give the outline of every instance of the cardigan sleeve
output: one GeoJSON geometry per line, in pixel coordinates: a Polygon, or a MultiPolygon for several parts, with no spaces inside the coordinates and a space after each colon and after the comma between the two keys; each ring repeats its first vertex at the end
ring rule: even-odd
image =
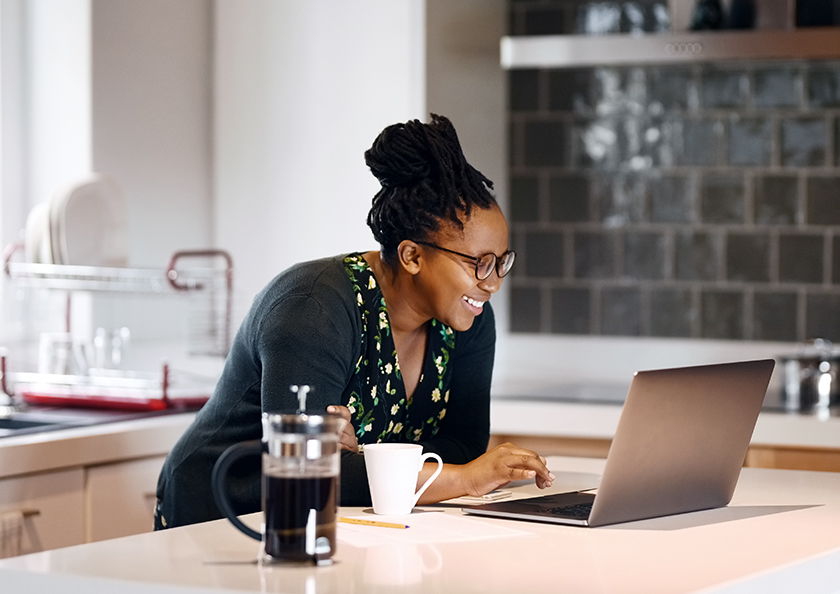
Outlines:
{"type": "MultiPolygon", "coordinates": [[[[345,299],[333,299],[326,303],[311,295],[295,295],[278,302],[264,318],[255,336],[255,347],[261,366],[261,403],[263,411],[294,410],[297,406],[296,396],[288,389],[292,384],[307,384],[313,388],[307,400],[307,410],[322,412],[331,404],[343,404],[342,395],[354,370],[359,351],[359,329],[353,322],[356,306],[352,300],[347,303],[345,299]]],[[[362,455],[344,451],[341,456],[340,504],[344,506],[358,506],[371,505],[365,464],[362,455]]]]}

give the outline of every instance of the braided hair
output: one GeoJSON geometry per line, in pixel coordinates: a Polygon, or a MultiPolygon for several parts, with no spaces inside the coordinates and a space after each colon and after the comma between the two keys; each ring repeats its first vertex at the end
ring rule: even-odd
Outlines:
{"type": "Polygon", "coordinates": [[[367,218],[367,223],[381,247],[385,262],[394,265],[398,247],[403,240],[429,240],[431,235],[440,229],[440,222],[447,219],[460,229],[464,229],[459,213],[469,216],[473,207],[490,208],[496,201],[491,191],[494,183],[466,162],[455,129],[446,117],[431,113],[432,123],[425,124],[417,120],[391,125],[384,129],[364,155],[366,163],[373,174],[381,183],[381,189],[374,197],[367,218]]]}

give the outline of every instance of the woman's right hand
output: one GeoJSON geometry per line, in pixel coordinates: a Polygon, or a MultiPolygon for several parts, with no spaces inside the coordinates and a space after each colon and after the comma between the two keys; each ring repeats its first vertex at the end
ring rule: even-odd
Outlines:
{"type": "Polygon", "coordinates": [[[501,487],[512,481],[534,479],[537,486],[541,489],[551,486],[555,477],[546,466],[546,460],[534,452],[517,446],[511,443],[504,443],[488,451],[483,455],[462,467],[462,478],[464,488],[469,495],[479,496],[501,487]]]}
{"type": "Polygon", "coordinates": [[[334,414],[341,416],[346,422],[340,436],[340,450],[348,450],[357,453],[359,452],[358,443],[351,420],[352,416],[350,411],[347,407],[338,405],[331,405],[327,407],[327,413],[334,414]]]}

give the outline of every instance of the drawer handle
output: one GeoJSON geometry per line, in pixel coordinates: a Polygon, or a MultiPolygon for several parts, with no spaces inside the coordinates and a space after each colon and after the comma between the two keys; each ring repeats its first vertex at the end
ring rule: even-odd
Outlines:
{"type": "Polygon", "coordinates": [[[20,511],[21,517],[26,518],[35,517],[40,515],[40,510],[34,509],[25,509],[20,511]]]}
{"type": "Polygon", "coordinates": [[[143,494],[143,498],[146,499],[156,499],[156,497],[157,497],[155,492],[147,492],[143,494]]]}

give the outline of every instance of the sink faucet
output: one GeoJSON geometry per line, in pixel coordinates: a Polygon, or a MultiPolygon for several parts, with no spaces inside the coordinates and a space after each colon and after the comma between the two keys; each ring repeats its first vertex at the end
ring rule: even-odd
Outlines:
{"type": "Polygon", "coordinates": [[[14,413],[19,412],[25,408],[24,404],[15,402],[13,396],[8,393],[6,378],[6,357],[5,353],[0,353],[0,419],[10,418],[14,413]]]}

